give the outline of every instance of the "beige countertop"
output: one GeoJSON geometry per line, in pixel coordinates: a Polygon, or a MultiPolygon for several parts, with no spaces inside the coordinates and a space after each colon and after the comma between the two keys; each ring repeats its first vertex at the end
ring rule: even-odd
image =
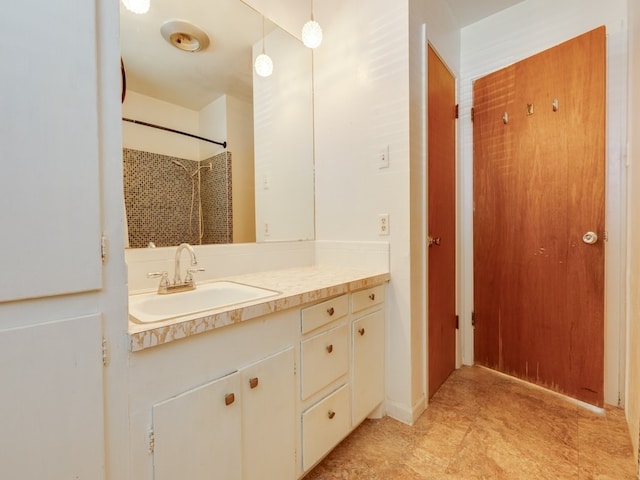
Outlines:
{"type": "Polygon", "coordinates": [[[217,279],[213,281],[226,280],[255,286],[280,292],[276,295],[231,306],[157,322],[142,324],[129,320],[130,350],[134,352],[233,324],[249,320],[269,314],[325,299],[338,295],[381,284],[388,281],[390,277],[388,272],[377,272],[350,268],[314,266],[248,274],[217,279]]]}

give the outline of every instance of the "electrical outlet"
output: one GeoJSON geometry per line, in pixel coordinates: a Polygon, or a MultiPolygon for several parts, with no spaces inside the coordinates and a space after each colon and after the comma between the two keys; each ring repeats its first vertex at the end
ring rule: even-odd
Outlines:
{"type": "Polygon", "coordinates": [[[378,217],[378,231],[379,235],[389,235],[389,214],[384,213],[386,214],[379,214],[378,217]]]}

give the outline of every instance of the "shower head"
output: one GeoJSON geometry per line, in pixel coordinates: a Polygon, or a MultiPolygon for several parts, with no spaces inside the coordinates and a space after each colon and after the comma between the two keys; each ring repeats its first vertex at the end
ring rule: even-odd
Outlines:
{"type": "Polygon", "coordinates": [[[177,160],[176,159],[172,159],[172,163],[183,168],[186,171],[189,176],[190,174],[186,166],[177,160]]]}

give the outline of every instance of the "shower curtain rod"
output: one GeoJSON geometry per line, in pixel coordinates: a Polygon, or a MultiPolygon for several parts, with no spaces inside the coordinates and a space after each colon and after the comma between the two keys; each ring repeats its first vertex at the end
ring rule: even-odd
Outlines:
{"type": "Polygon", "coordinates": [[[219,145],[226,149],[227,146],[227,142],[219,142],[195,135],[177,130],[153,124],[137,120],[127,118],[123,117],[122,120],[129,122],[170,132],[186,136],[207,142],[219,145]]]}

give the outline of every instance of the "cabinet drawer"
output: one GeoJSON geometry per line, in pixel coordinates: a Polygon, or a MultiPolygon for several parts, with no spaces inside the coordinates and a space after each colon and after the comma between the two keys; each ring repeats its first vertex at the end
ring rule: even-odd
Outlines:
{"type": "Polygon", "coordinates": [[[350,429],[350,418],[349,407],[350,401],[349,384],[343,386],[317,403],[302,414],[302,450],[303,470],[307,470],[312,466],[346,436],[350,429]]]}
{"type": "Polygon", "coordinates": [[[378,286],[358,291],[352,294],[352,312],[357,312],[372,306],[380,304],[384,302],[385,289],[385,285],[378,285],[378,286]]]}
{"type": "Polygon", "coordinates": [[[304,400],[321,389],[348,372],[349,364],[349,332],[347,324],[316,335],[301,343],[301,398],[304,400]]]}
{"type": "Polygon", "coordinates": [[[348,313],[348,295],[343,295],[301,310],[301,332],[305,334],[344,316],[348,313]]]}

